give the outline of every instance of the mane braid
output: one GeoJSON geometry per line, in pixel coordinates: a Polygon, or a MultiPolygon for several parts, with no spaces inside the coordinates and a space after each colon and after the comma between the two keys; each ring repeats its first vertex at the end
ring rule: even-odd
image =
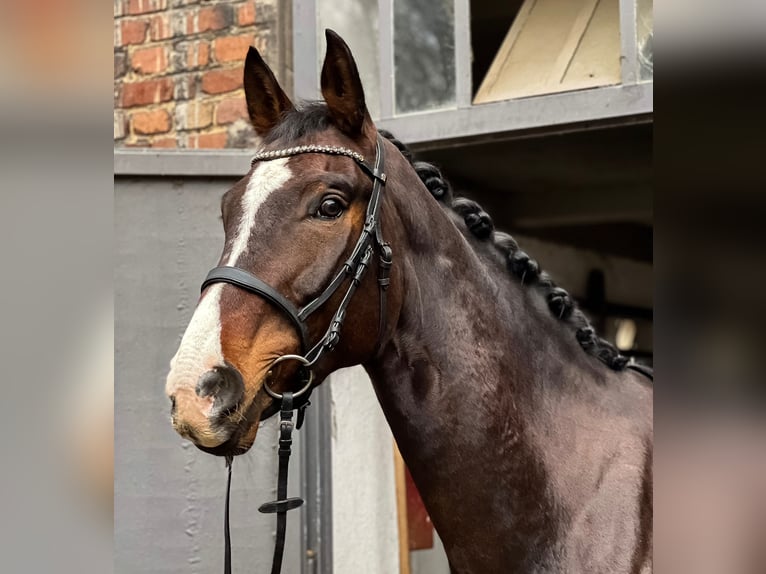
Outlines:
{"type": "Polygon", "coordinates": [[[556,285],[550,276],[542,270],[537,262],[521,249],[515,239],[507,233],[495,231],[491,217],[475,201],[462,197],[454,198],[451,186],[437,166],[421,161],[414,161],[413,155],[406,145],[386,130],[379,130],[380,134],[394,144],[412,166],[426,187],[436,200],[446,208],[451,209],[462,217],[467,227],[476,238],[482,241],[491,241],[504,257],[508,269],[521,283],[542,293],[553,316],[566,325],[574,328],[576,339],[585,352],[597,358],[615,371],[623,370],[629,362],[628,358],[620,354],[617,348],[597,335],[585,314],[581,311],[567,291],[556,285]]]}

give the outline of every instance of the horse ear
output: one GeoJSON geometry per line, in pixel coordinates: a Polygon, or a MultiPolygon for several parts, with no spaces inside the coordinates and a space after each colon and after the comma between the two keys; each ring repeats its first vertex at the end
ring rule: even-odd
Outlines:
{"type": "Polygon", "coordinates": [[[343,132],[352,137],[360,136],[365,119],[369,119],[364,96],[363,88],[356,64],[348,46],[340,36],[329,28],[325,30],[327,49],[321,75],[321,88],[323,96],[327,103],[330,114],[335,125],[343,132]]]}
{"type": "Polygon", "coordinates": [[[248,113],[257,134],[262,137],[268,134],[279,122],[284,113],[293,109],[293,104],[280,86],[272,71],[262,58],[257,49],[251,46],[246,57],[244,72],[244,87],[248,113]]]}

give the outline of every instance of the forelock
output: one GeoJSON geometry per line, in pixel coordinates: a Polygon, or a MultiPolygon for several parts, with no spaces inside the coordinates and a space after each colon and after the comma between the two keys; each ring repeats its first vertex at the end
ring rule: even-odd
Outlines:
{"type": "Polygon", "coordinates": [[[298,140],[310,134],[322,132],[331,126],[331,121],[328,109],[324,102],[307,102],[300,106],[292,109],[284,114],[282,121],[264,138],[264,145],[276,142],[289,142],[298,140]]]}

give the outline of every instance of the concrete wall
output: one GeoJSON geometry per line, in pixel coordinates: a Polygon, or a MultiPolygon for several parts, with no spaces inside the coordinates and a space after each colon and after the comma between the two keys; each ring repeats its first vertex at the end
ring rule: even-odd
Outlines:
{"type": "MultiPolygon", "coordinates": [[[[218,218],[220,196],[229,183],[221,180],[174,181],[167,179],[115,180],[115,493],[114,556],[115,572],[122,574],[153,573],[173,574],[218,572],[222,570],[225,473],[223,460],[200,452],[174,432],[169,421],[169,403],[163,392],[169,362],[197,302],[200,281],[217,260],[222,246],[222,230],[218,218]]],[[[276,497],[276,427],[274,419],[262,428],[252,452],[235,460],[232,499],[233,568],[235,572],[268,572],[273,550],[274,516],[258,514],[258,505],[276,497]]],[[[289,516],[285,574],[300,573],[299,513],[289,516]]],[[[299,480],[300,440],[298,436],[291,477],[292,496],[297,495],[299,480]]]]}
{"type": "Polygon", "coordinates": [[[376,397],[371,383],[361,366],[337,372],[331,376],[332,417],[333,537],[334,574],[394,574],[399,572],[398,536],[393,449],[393,438],[376,397]]]}

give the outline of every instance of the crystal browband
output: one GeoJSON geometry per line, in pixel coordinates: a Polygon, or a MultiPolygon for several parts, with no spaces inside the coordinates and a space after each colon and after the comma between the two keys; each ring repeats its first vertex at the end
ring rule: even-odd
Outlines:
{"type": "Polygon", "coordinates": [[[303,145],[279,150],[263,151],[256,154],[251,161],[251,167],[258,161],[270,160],[292,156],[305,153],[319,153],[348,156],[361,164],[364,163],[364,156],[348,148],[338,146],[316,145],[303,145]]]}

